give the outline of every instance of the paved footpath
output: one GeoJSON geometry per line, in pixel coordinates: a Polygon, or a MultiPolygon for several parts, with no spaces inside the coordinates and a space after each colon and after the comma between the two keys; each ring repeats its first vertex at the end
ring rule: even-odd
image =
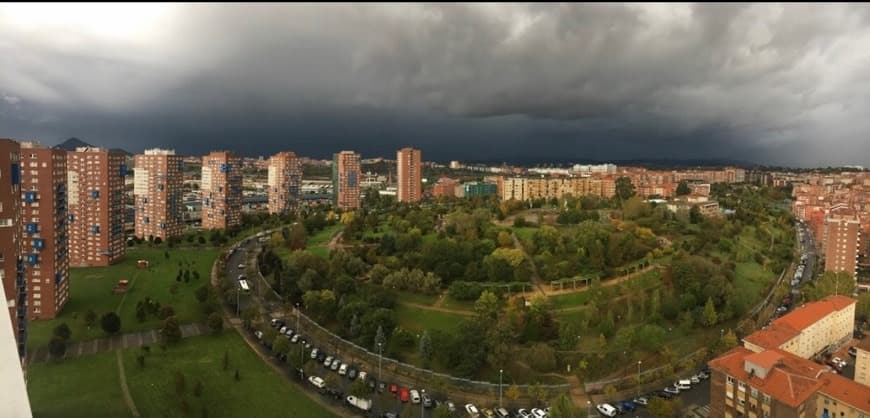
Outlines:
{"type": "MultiPolygon", "coordinates": [[[[70,344],[67,349],[63,359],[71,359],[86,355],[89,355],[121,349],[134,348],[146,345],[157,345],[159,342],[159,329],[151,329],[88,341],[84,341],[70,344]]],[[[181,324],[182,338],[186,338],[205,334],[211,332],[205,324],[195,323],[181,324]]],[[[46,362],[49,358],[48,348],[40,348],[28,356],[29,363],[38,362],[46,362]]]]}

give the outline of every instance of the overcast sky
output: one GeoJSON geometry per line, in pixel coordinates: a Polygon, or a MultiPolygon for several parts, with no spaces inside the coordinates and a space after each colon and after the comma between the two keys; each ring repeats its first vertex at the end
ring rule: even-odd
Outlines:
{"type": "Polygon", "coordinates": [[[0,12],[0,137],[38,139],[49,145],[74,136],[91,143],[137,152],[148,146],[170,147],[189,155],[220,148],[254,156],[286,150],[321,158],[342,149],[357,150],[365,156],[393,156],[397,147],[416,146],[430,160],[615,160],[639,158],[711,158],[806,166],[870,163],[870,7],[865,5],[775,4],[738,5],[645,4],[525,5],[515,4],[251,5],[28,5],[2,4],[0,12]]]}

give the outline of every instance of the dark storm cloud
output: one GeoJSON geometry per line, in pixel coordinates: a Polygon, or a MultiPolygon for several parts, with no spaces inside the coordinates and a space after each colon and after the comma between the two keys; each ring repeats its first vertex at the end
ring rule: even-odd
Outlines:
{"type": "Polygon", "coordinates": [[[321,157],[342,148],[361,151],[366,155],[387,155],[404,144],[421,147],[428,158],[481,160],[671,158],[711,157],[798,164],[870,163],[870,102],[870,8],[863,5],[690,5],[535,5],[495,4],[295,5],[172,5],[127,12],[126,6],[52,20],[20,12],[19,6],[0,6],[0,55],[14,58],[0,63],[0,136],[39,137],[49,143],[72,134],[94,142],[137,150],[147,146],[172,146],[188,154],[229,147],[251,156],[286,149],[321,157]]]}

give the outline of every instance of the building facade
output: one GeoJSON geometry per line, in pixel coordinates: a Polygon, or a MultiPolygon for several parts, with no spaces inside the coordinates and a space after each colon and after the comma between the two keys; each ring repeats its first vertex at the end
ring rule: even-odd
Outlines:
{"type": "Polygon", "coordinates": [[[301,161],[293,152],[282,152],[270,157],[268,165],[268,196],[269,201],[268,205],[270,214],[277,214],[289,211],[294,211],[298,209],[301,196],[302,170],[301,161]]]}
{"type": "Polygon", "coordinates": [[[231,152],[223,151],[214,151],[203,157],[201,183],[202,197],[202,229],[223,229],[240,225],[241,221],[242,191],[242,164],[241,159],[231,152]]]}
{"type": "Polygon", "coordinates": [[[22,184],[21,189],[22,202],[21,207],[22,219],[22,257],[26,266],[27,300],[27,319],[48,319],[55,318],[69,300],[69,243],[67,189],[68,176],[67,169],[67,156],[64,150],[48,148],[32,142],[22,142],[21,147],[22,184]]]}
{"type": "Polygon", "coordinates": [[[334,155],[333,162],[333,187],[336,207],[340,209],[355,209],[360,207],[361,199],[360,192],[361,194],[360,184],[361,174],[360,155],[351,151],[342,151],[334,155]]]}
{"type": "Polygon", "coordinates": [[[67,153],[69,217],[70,267],[108,266],[122,259],[125,253],[124,226],[126,207],[124,200],[125,188],[125,179],[127,171],[124,154],[94,147],[82,147],[67,153]]]}
{"type": "Polygon", "coordinates": [[[833,214],[826,217],[824,237],[825,271],[844,272],[848,273],[854,277],[856,273],[860,242],[860,232],[861,226],[859,218],[853,214],[833,214]]]}
{"type": "Polygon", "coordinates": [[[737,347],[709,362],[712,371],[710,417],[798,418],[811,417],[833,418],[838,417],[861,418],[870,416],[870,388],[859,381],[852,381],[837,374],[829,367],[813,362],[809,358],[828,348],[834,348],[850,339],[854,320],[855,300],[842,296],[832,296],[815,303],[806,305],[775,321],[771,325],[748,336],[743,341],[743,346],[737,347]],[[848,323],[847,335],[843,336],[842,327],[848,323]]]}
{"type": "Polygon", "coordinates": [[[397,198],[399,202],[419,202],[422,196],[422,170],[421,151],[413,148],[403,148],[397,152],[397,163],[398,183],[397,198]]]}
{"type": "Polygon", "coordinates": [[[857,354],[855,361],[855,381],[866,386],[870,386],[870,338],[864,338],[856,347],[857,354]]]}
{"type": "Polygon", "coordinates": [[[17,345],[19,358],[23,358],[26,352],[26,315],[27,291],[25,279],[25,264],[20,256],[22,244],[20,207],[21,203],[21,180],[20,147],[18,142],[7,139],[0,139],[0,279],[2,283],[12,329],[17,345]]]}
{"type": "Polygon", "coordinates": [[[437,198],[438,197],[452,197],[456,196],[456,189],[461,183],[457,180],[446,177],[441,177],[433,186],[432,195],[437,198]]]}
{"type": "Polygon", "coordinates": [[[469,183],[463,183],[461,187],[463,196],[468,198],[475,197],[482,197],[493,196],[497,195],[497,184],[478,182],[471,182],[469,183]]]}
{"type": "Polygon", "coordinates": [[[174,150],[150,149],[139,155],[135,155],[134,166],[135,235],[140,239],[159,238],[163,240],[179,235],[183,232],[184,225],[183,216],[184,209],[183,202],[183,173],[184,165],[182,156],[176,155],[174,150]]]}

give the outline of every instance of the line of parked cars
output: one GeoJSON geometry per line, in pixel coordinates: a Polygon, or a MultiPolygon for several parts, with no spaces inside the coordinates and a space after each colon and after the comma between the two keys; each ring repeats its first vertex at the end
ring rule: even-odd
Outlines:
{"type": "Polygon", "coordinates": [[[663,390],[650,392],[642,396],[616,402],[604,403],[596,405],[596,409],[602,416],[611,417],[635,411],[639,407],[644,407],[648,405],[650,398],[657,397],[664,399],[671,399],[679,395],[681,392],[690,390],[692,386],[698,384],[702,381],[710,378],[710,368],[704,367],[694,375],[687,379],[682,379],[677,381],[671,386],[666,387],[663,390]]]}

